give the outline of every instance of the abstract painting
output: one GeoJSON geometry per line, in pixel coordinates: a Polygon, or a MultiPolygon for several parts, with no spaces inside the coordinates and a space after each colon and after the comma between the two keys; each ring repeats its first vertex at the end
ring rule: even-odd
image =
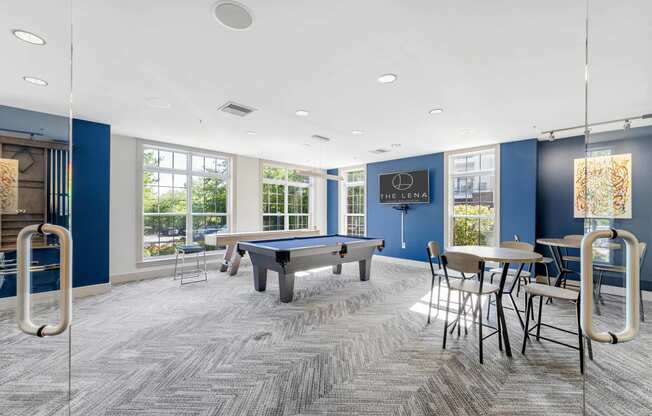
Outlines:
{"type": "Polygon", "coordinates": [[[18,160],[12,159],[0,159],[0,213],[7,214],[15,214],[18,209],[18,177],[19,173],[18,166],[18,160]]]}
{"type": "Polygon", "coordinates": [[[631,154],[613,155],[574,159],[574,218],[632,218],[632,167],[631,154]]]}

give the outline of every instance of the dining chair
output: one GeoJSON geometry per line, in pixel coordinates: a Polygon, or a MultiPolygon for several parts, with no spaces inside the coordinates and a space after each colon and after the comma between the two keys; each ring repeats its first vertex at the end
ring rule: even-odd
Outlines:
{"type": "MultiPolygon", "coordinates": [[[[435,278],[438,278],[437,293],[437,309],[439,310],[440,299],[441,281],[445,274],[441,264],[441,252],[439,243],[435,241],[429,241],[426,246],[427,256],[429,263],[432,277],[431,280],[430,297],[428,314],[428,318],[427,322],[430,323],[431,319],[431,313],[433,297],[435,278]],[[434,267],[436,262],[436,268],[434,267]]],[[[472,276],[467,276],[455,270],[449,270],[449,276],[460,279],[470,278],[472,276]]]]}
{"type": "MultiPolygon", "coordinates": [[[[537,264],[542,264],[544,268],[546,277],[547,276],[549,276],[549,270],[548,265],[552,263],[553,263],[553,259],[549,257],[542,257],[542,259],[537,261],[537,264]]],[[[514,241],[519,242],[521,241],[519,234],[514,234],[513,237],[514,241]]],[[[518,292],[517,295],[518,297],[518,292]]]]}
{"type": "MultiPolygon", "coordinates": [[[[523,288],[526,296],[526,317],[522,350],[522,354],[525,354],[527,342],[530,340],[530,335],[534,335],[537,341],[544,340],[574,349],[579,351],[580,359],[580,372],[584,374],[584,338],[580,321],[580,292],[540,283],[530,283],[523,288]],[[575,304],[577,323],[577,332],[573,332],[566,329],[548,324],[542,322],[542,311],[544,303],[544,298],[570,302],[575,304]],[[576,346],[550,338],[541,335],[542,326],[548,328],[578,336],[578,345],[576,346]],[[535,297],[539,298],[537,323],[531,327],[529,326],[531,313],[533,316],[533,306],[535,297]],[[532,333],[536,330],[536,334],[532,333]]],[[[589,359],[593,360],[591,340],[587,337],[587,346],[589,359]]]]}
{"type": "Polygon", "coordinates": [[[503,312],[499,286],[484,282],[485,263],[480,257],[466,253],[446,252],[441,257],[441,263],[444,271],[444,275],[448,288],[447,294],[446,311],[443,340],[443,350],[446,346],[448,328],[456,323],[458,327],[458,336],[462,317],[465,325],[467,320],[466,302],[475,295],[477,300],[478,320],[472,319],[473,324],[478,324],[479,362],[483,364],[483,340],[498,333],[499,348],[502,352],[501,321],[505,323],[503,312]],[[497,328],[483,323],[482,302],[482,297],[495,295],[497,308],[497,328]],[[451,295],[451,291],[458,291],[458,300],[457,317],[449,325],[449,318],[451,295]],[[479,279],[452,279],[448,273],[449,268],[464,274],[476,274],[479,279]],[[489,335],[483,336],[483,326],[494,330],[489,335]]]}
{"type": "MultiPolygon", "coordinates": [[[[596,312],[599,316],[601,313],[599,303],[603,303],[601,295],[601,291],[604,273],[616,273],[625,275],[626,271],[625,266],[619,265],[611,265],[606,264],[602,265],[598,265],[594,266],[594,270],[599,272],[595,292],[596,290],[595,300],[596,312]]],[[[638,248],[639,250],[639,274],[642,273],[645,262],[647,251],[647,243],[643,242],[639,242],[638,248]]],[[[641,322],[645,321],[644,313],[643,292],[642,288],[639,287],[640,292],[639,296],[640,300],[640,310],[641,322]]]]}
{"type": "MultiPolygon", "coordinates": [[[[527,285],[532,275],[532,264],[528,264],[528,270],[523,270],[524,266],[522,264],[517,268],[509,268],[506,282],[502,294],[508,294],[513,305],[513,310],[515,309],[522,327],[524,324],[521,315],[513,295],[515,288],[517,291],[517,297],[520,289],[522,279],[527,285]]],[[[504,248],[522,250],[532,252],[534,251],[534,246],[528,243],[519,241],[504,241],[500,243],[500,247],[504,248]]],[[[502,264],[500,267],[489,269],[490,279],[490,283],[493,283],[495,275],[502,276],[502,264]]],[[[491,302],[489,302],[487,309],[487,320],[489,318],[491,302]]],[[[512,309],[511,307],[504,307],[507,309],[512,309]]]]}

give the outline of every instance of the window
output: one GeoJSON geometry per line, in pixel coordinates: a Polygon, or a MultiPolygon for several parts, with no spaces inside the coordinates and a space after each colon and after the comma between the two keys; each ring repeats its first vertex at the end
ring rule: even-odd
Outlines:
{"type": "Polygon", "coordinates": [[[352,168],[342,172],[344,179],[341,190],[343,204],[341,211],[343,215],[341,220],[342,228],[341,232],[348,235],[362,236],[366,235],[366,207],[365,188],[366,172],[364,168],[352,168]]]}
{"type": "Polygon", "coordinates": [[[228,231],[228,192],[230,159],[211,156],[180,150],[146,146],[143,150],[143,257],[148,258],[174,254],[176,245],[193,242],[203,245],[205,234],[228,231]]]}
{"type": "Polygon", "coordinates": [[[447,155],[448,184],[447,245],[494,245],[498,243],[497,220],[497,194],[496,177],[497,165],[495,147],[474,151],[447,155]]]}
{"type": "Polygon", "coordinates": [[[310,203],[311,181],[309,177],[302,175],[296,170],[284,167],[263,165],[262,180],[263,184],[262,195],[263,231],[307,229],[310,227],[310,203]]]}

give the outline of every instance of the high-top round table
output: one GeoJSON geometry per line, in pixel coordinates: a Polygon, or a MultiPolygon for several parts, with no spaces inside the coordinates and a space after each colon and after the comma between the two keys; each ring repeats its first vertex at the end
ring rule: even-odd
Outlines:
{"type": "MultiPolygon", "coordinates": [[[[548,246],[553,258],[556,267],[558,271],[555,280],[555,286],[559,287],[565,275],[576,273],[578,272],[565,266],[562,252],[562,248],[580,249],[582,240],[578,238],[541,238],[536,240],[537,244],[548,246]]],[[[617,243],[609,242],[604,246],[612,250],[618,250],[621,246],[617,243]]]]}
{"type": "MultiPolygon", "coordinates": [[[[498,297],[502,296],[503,291],[509,269],[510,263],[520,264],[519,275],[524,265],[534,263],[541,261],[543,257],[539,253],[523,250],[484,246],[451,246],[445,252],[452,252],[469,254],[477,256],[481,258],[485,261],[497,262],[502,264],[502,272],[499,287],[498,297]]],[[[502,329],[506,352],[507,356],[511,356],[511,349],[509,341],[506,322],[503,314],[499,314],[500,316],[502,329]]]]}

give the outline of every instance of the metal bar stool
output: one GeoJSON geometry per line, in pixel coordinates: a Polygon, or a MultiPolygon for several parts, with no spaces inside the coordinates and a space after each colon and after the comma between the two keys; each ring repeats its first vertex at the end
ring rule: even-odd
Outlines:
{"type": "MultiPolygon", "coordinates": [[[[583,335],[580,322],[580,293],[575,291],[539,283],[530,283],[523,288],[526,295],[527,305],[522,354],[525,354],[527,342],[530,338],[529,335],[535,335],[538,342],[541,339],[574,349],[579,351],[580,359],[580,370],[583,375],[584,371],[584,348],[583,335]],[[547,324],[542,322],[542,310],[544,302],[544,297],[548,298],[568,301],[576,304],[577,326],[577,332],[570,331],[566,329],[547,324]],[[545,337],[541,335],[541,327],[546,327],[570,334],[578,336],[578,346],[571,345],[554,339],[545,337]],[[538,320],[534,326],[529,328],[530,316],[533,312],[533,302],[535,297],[539,297],[538,320]],[[536,334],[532,333],[536,329],[536,334]]],[[[587,338],[587,343],[589,359],[593,360],[591,340],[587,338]]]]}
{"type": "Polygon", "coordinates": [[[176,253],[174,273],[174,280],[180,280],[182,285],[190,283],[194,283],[203,281],[207,281],[206,254],[205,247],[197,244],[191,244],[189,245],[180,245],[175,248],[176,253]],[[191,255],[195,254],[196,264],[196,268],[186,271],[185,268],[185,261],[186,255],[191,255]],[[178,267],[179,257],[181,257],[181,264],[182,262],[180,273],[178,271],[178,267]],[[200,256],[203,257],[203,269],[200,265],[200,256]],[[193,279],[189,281],[184,281],[184,280],[193,279]],[[202,274],[204,278],[201,279],[202,274]]]}
{"type": "Polygon", "coordinates": [[[485,262],[479,257],[470,254],[449,252],[441,256],[442,264],[448,289],[442,348],[446,349],[447,334],[450,326],[457,325],[459,334],[459,329],[462,319],[466,324],[467,318],[466,302],[475,294],[477,301],[477,323],[475,319],[475,313],[472,308],[473,317],[472,322],[478,324],[479,362],[483,364],[483,340],[497,334],[499,347],[502,352],[502,342],[501,319],[504,323],[504,318],[501,300],[501,287],[484,282],[484,276],[485,262]],[[497,326],[495,327],[483,323],[482,296],[490,296],[495,294],[497,306],[497,326]],[[458,308],[455,320],[449,323],[450,297],[453,290],[458,291],[458,308]],[[474,274],[478,275],[478,280],[464,279],[451,279],[447,272],[449,268],[465,274],[474,274]],[[483,337],[483,327],[489,328],[492,332],[483,337]]]}

